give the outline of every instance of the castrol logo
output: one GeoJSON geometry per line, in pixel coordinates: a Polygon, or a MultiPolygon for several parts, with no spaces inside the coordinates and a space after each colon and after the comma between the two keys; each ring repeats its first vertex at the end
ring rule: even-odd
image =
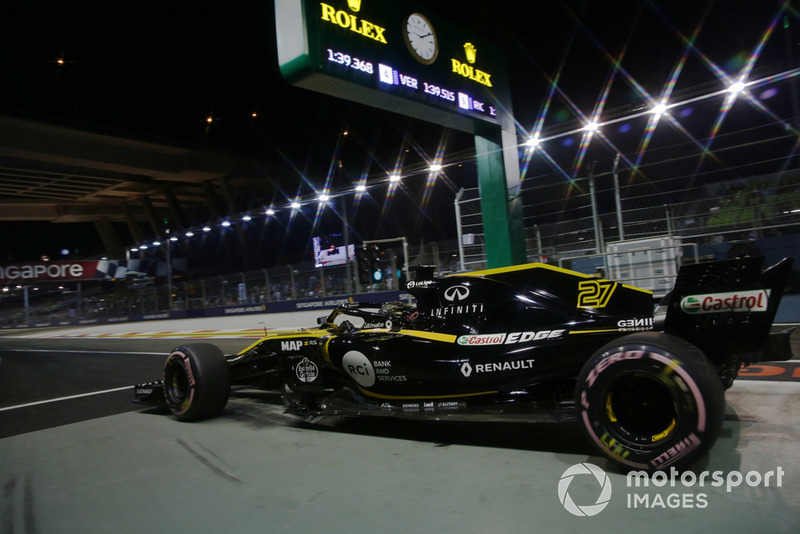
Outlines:
{"type": "Polygon", "coordinates": [[[461,345],[475,346],[484,345],[499,345],[504,343],[506,336],[505,332],[500,334],[486,334],[464,335],[460,336],[457,340],[457,343],[461,345]]]}
{"type": "Polygon", "coordinates": [[[707,314],[723,312],[766,312],[768,308],[769,290],[752,290],[747,291],[694,295],[684,297],[680,303],[681,309],[688,314],[707,314]]]}

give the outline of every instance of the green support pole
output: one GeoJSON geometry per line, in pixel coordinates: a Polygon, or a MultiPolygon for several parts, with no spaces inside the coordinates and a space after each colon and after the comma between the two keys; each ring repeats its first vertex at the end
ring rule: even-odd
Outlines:
{"type": "Polygon", "coordinates": [[[488,133],[484,132],[475,135],[475,141],[479,186],[480,190],[487,268],[496,268],[526,263],[527,257],[524,225],[521,200],[519,196],[520,188],[520,176],[516,150],[516,140],[514,134],[504,131],[488,133]]]}
{"type": "Polygon", "coordinates": [[[473,134],[476,148],[487,266],[493,269],[527,262],[525,232],[520,195],[520,174],[516,133],[505,54],[490,42],[457,26],[447,19],[428,12],[424,2],[370,2],[361,7],[360,2],[340,2],[335,8],[315,0],[274,0],[278,61],[283,78],[293,85],[473,134]],[[425,11],[428,23],[436,27],[436,53],[428,62],[404,44],[402,34],[409,14],[417,10],[425,11]],[[342,68],[336,55],[345,52],[348,59],[357,56],[367,68],[369,76],[355,74],[352,69],[342,68]],[[406,91],[410,87],[422,87],[422,83],[437,90],[441,100],[420,91],[406,91]],[[395,87],[401,78],[408,87],[395,87]],[[382,86],[376,91],[376,77],[382,86]]]}

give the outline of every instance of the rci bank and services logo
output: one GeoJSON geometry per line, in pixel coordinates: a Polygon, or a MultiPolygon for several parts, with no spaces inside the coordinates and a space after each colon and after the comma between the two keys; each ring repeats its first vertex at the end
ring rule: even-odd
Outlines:
{"type": "Polygon", "coordinates": [[[561,503],[567,511],[576,516],[593,516],[603,511],[608,504],[611,498],[612,490],[610,479],[604,471],[596,465],[589,463],[580,463],[569,467],[561,476],[558,486],[558,496],[561,503]],[[576,476],[583,476],[590,475],[595,479],[599,486],[599,495],[594,504],[586,505],[576,505],[568,491],[571,483],[576,476]]]}

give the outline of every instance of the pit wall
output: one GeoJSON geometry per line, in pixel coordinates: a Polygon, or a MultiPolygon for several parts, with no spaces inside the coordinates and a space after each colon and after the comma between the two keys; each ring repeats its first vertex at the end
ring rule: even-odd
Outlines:
{"type": "Polygon", "coordinates": [[[321,317],[337,306],[351,302],[371,302],[380,303],[394,301],[408,301],[412,298],[409,294],[399,291],[390,291],[386,292],[358,294],[351,297],[333,297],[274,302],[184,310],[162,311],[153,313],[93,318],[69,319],[63,319],[48,321],[33,321],[29,323],[21,323],[10,326],[0,327],[0,331],[9,331],[25,329],[99,325],[149,321],[154,321],[224,317],[270,313],[284,313],[303,312],[319,310],[321,317]]]}

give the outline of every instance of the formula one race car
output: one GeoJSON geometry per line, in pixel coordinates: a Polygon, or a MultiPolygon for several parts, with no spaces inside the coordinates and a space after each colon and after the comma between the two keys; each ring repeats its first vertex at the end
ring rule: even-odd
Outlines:
{"type": "Polygon", "coordinates": [[[722,262],[693,264],[681,267],[674,289],[656,306],[649,291],[539,263],[434,278],[431,268],[419,268],[407,287],[417,304],[393,302],[381,304],[352,303],[338,307],[315,328],[272,333],[237,354],[226,356],[212,344],[186,344],[175,349],[166,359],[162,381],[135,386],[139,402],[164,402],[178,420],[194,420],[219,415],[226,405],[232,383],[281,391],[289,411],[302,417],[371,415],[431,419],[468,419],[484,421],[578,421],[599,451],[622,468],[652,471],[689,465],[712,446],[721,428],[725,407],[724,390],[731,386],[741,366],[762,360],[790,360],[789,331],[770,331],[791,267],[789,258],[761,272],[763,258],[744,258],[722,262]]]}

